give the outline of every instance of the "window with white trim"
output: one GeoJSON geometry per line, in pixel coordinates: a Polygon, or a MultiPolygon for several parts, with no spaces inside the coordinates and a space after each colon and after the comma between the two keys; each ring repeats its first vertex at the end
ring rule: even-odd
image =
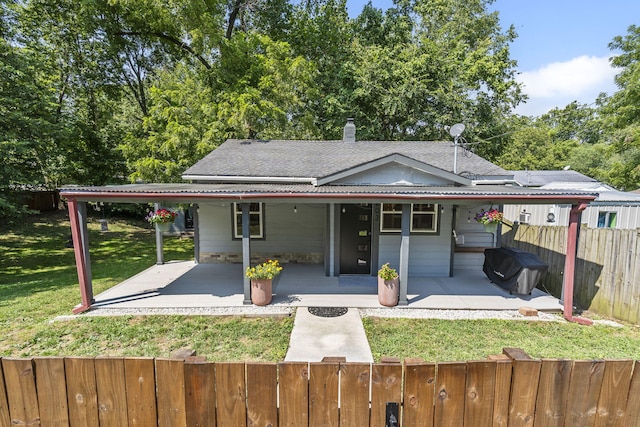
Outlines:
{"type": "Polygon", "coordinates": [[[602,211],[598,213],[598,217],[597,228],[616,228],[617,220],[617,212],[613,211],[602,211]]]}
{"type": "MultiPolygon", "coordinates": [[[[411,224],[410,231],[414,233],[436,233],[438,221],[438,204],[411,204],[411,224]]],[[[381,217],[380,228],[381,232],[401,232],[402,204],[382,204],[381,209],[381,217]]]]}
{"type": "MultiPolygon", "coordinates": [[[[253,238],[260,239],[264,238],[264,226],[263,203],[250,203],[249,212],[249,221],[250,237],[253,238]]],[[[238,239],[242,238],[242,209],[239,203],[233,203],[234,233],[234,238],[238,239]]]]}

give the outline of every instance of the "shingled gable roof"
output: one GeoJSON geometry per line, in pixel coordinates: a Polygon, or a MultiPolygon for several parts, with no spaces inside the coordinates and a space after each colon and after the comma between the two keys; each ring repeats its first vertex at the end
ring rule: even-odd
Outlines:
{"type": "MultiPolygon", "coordinates": [[[[232,140],[227,141],[184,172],[183,179],[198,181],[224,181],[225,177],[241,178],[264,177],[318,180],[333,176],[341,176],[347,171],[372,165],[377,165],[395,159],[407,159],[424,164],[425,170],[440,171],[445,175],[453,174],[454,145],[450,142],[398,141],[361,141],[353,142],[331,141],[287,140],[232,140]]],[[[470,178],[483,177],[512,177],[511,173],[472,153],[458,149],[457,166],[458,175],[470,178]]]]}

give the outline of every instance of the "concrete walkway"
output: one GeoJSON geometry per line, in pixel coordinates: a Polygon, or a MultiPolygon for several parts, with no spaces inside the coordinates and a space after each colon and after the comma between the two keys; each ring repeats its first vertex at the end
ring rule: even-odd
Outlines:
{"type": "Polygon", "coordinates": [[[353,308],[349,308],[346,314],[335,317],[320,317],[310,313],[308,307],[298,307],[290,340],[289,348],[284,361],[320,362],[325,357],[345,357],[347,362],[360,362],[373,363],[373,358],[360,316],[359,311],[353,308]]]}

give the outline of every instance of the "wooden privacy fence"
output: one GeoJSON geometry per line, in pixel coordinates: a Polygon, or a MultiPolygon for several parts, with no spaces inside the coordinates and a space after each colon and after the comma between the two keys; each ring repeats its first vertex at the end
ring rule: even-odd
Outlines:
{"type": "MultiPolygon", "coordinates": [[[[631,230],[581,227],[578,246],[575,282],[574,303],[579,307],[593,311],[602,315],[634,323],[640,323],[640,230],[631,230]]],[[[561,294],[566,247],[567,227],[518,225],[502,235],[502,245],[522,249],[536,254],[550,266],[549,271],[544,280],[545,287],[557,297],[561,294]]]]}
{"type": "Polygon", "coordinates": [[[434,363],[407,360],[403,363],[221,363],[145,358],[65,358],[1,359],[0,426],[32,425],[53,426],[158,426],[162,427],[203,426],[449,426],[640,426],[640,364],[631,360],[583,361],[531,359],[515,350],[505,349],[507,354],[481,361],[434,363]]]}

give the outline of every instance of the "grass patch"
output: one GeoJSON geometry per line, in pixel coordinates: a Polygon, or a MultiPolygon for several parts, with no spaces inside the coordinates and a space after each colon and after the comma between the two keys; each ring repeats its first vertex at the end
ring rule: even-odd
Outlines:
{"type": "MultiPolygon", "coordinates": [[[[271,318],[255,319],[200,316],[158,316],[82,317],[71,321],[50,322],[56,316],[67,315],[80,300],[73,250],[65,247],[71,231],[64,212],[27,217],[23,222],[0,233],[0,319],[0,356],[26,357],[37,356],[131,356],[168,357],[176,349],[187,347],[213,361],[282,361],[285,356],[293,323],[291,318],[271,318]]],[[[640,359],[640,329],[629,325],[619,328],[603,326],[586,327],[565,322],[543,322],[484,320],[388,319],[364,318],[364,324],[375,359],[379,360],[381,356],[420,357],[428,361],[455,361],[483,359],[490,354],[500,353],[504,347],[520,347],[535,358],[569,358],[573,359],[622,358],[640,359]]],[[[97,219],[89,223],[90,247],[95,294],[101,292],[155,264],[155,232],[143,221],[109,219],[109,233],[101,233],[97,219]]],[[[166,261],[192,259],[193,243],[191,239],[168,237],[164,240],[166,261]]]]}
{"type": "Polygon", "coordinates": [[[561,358],[576,359],[625,358],[640,359],[640,330],[632,325],[620,328],[600,325],[588,327],[566,322],[514,321],[492,319],[488,320],[397,319],[365,318],[363,321],[374,357],[377,361],[381,356],[410,357],[420,357],[427,361],[459,361],[485,359],[488,355],[501,353],[503,348],[510,347],[521,348],[534,358],[561,358]]]}
{"type": "MultiPolygon", "coordinates": [[[[62,356],[134,356],[167,357],[177,348],[188,347],[212,360],[280,361],[285,356],[292,324],[291,319],[240,319],[203,316],[133,316],[101,318],[86,317],[66,322],[49,322],[57,316],[70,314],[72,308],[81,301],[73,250],[65,246],[70,236],[70,225],[64,212],[28,217],[20,224],[3,231],[0,235],[0,311],[0,356],[24,357],[57,355],[62,356]]],[[[90,220],[88,224],[94,293],[100,293],[156,263],[155,231],[143,221],[109,219],[109,232],[102,234],[98,220],[90,220]]],[[[165,260],[184,260],[193,258],[193,241],[187,238],[164,237],[165,260]]]]}

